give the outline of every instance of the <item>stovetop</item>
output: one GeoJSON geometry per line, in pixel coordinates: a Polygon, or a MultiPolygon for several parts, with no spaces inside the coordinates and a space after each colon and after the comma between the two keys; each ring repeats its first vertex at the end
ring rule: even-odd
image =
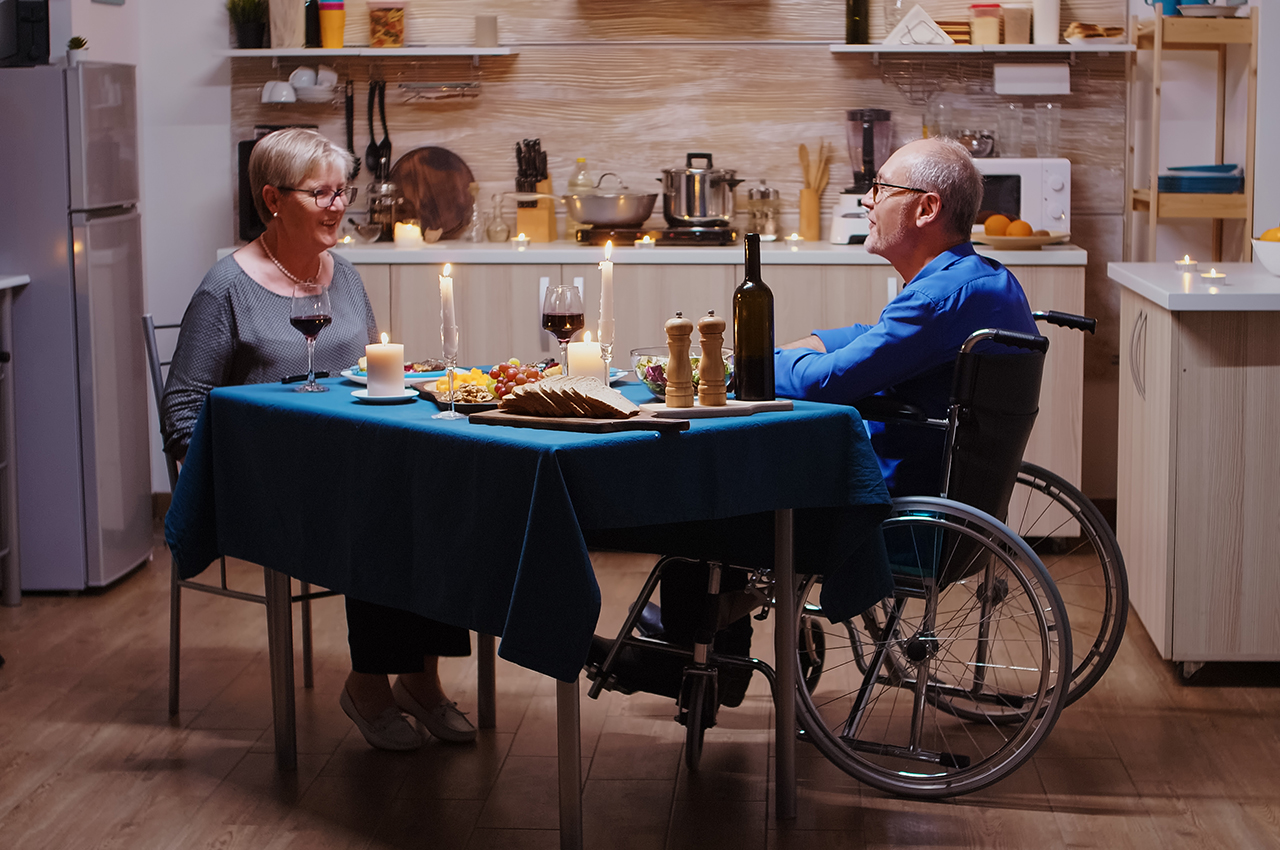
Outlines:
{"type": "Polygon", "coordinates": [[[696,246],[700,245],[721,246],[733,244],[738,240],[739,233],[733,228],[711,228],[691,227],[648,229],[591,227],[577,231],[575,239],[580,244],[600,246],[611,240],[617,247],[630,246],[648,236],[659,246],[696,246]]]}

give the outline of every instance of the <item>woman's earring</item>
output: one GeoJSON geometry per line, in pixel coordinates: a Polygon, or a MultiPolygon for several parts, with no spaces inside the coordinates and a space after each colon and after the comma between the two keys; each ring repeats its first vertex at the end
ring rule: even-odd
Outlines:
{"type": "Polygon", "coordinates": [[[273,211],[272,216],[272,218],[274,218],[278,217],[278,211],[273,211]]]}

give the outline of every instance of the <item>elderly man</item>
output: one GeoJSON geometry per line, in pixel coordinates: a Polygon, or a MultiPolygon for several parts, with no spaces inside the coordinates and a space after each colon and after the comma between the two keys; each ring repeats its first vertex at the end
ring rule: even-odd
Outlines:
{"type": "MultiPolygon", "coordinates": [[[[779,396],[849,404],[874,394],[887,393],[921,407],[932,418],[946,415],[954,360],[962,343],[973,331],[992,327],[1035,334],[1035,323],[1019,281],[999,263],[977,255],[969,239],[983,193],[983,180],[963,146],[947,139],[926,139],[905,144],[884,163],[863,202],[870,214],[866,250],[887,259],[907,284],[885,308],[876,324],[815,331],[810,337],[781,347],[775,354],[776,391],[779,396]]],[[[906,426],[895,428],[871,423],[872,443],[892,494],[936,494],[938,490],[943,438],[940,432],[906,426]]]]}

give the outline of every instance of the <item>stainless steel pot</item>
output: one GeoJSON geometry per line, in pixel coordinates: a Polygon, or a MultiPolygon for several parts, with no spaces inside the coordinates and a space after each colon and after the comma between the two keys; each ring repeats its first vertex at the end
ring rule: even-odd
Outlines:
{"type": "Polygon", "coordinates": [[[734,213],[734,188],[743,181],[736,178],[734,169],[714,169],[711,153],[687,153],[685,168],[663,169],[663,214],[668,224],[674,227],[715,227],[728,226],[732,221],[734,213]],[[705,167],[694,167],[694,161],[700,159],[705,161],[705,167]]]}
{"type": "MultiPolygon", "coordinates": [[[[596,191],[562,196],[569,216],[574,220],[583,224],[624,228],[641,226],[650,216],[656,203],[657,194],[628,193],[618,177],[620,191],[606,192],[596,191]]],[[[606,172],[597,183],[597,188],[605,177],[613,173],[606,172]]]]}

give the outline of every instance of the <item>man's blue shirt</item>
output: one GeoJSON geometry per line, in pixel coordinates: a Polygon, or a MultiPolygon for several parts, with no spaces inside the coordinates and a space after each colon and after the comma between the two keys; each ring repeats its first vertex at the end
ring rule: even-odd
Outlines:
{"type": "MultiPolygon", "coordinates": [[[[1037,334],[1027,299],[1017,279],[1000,263],[978,255],[971,243],[960,244],[934,257],[885,308],[876,324],[814,331],[828,351],[824,353],[805,348],[775,350],[775,379],[778,396],[848,404],[874,394],[889,394],[923,408],[930,417],[945,417],[950,394],[953,363],[964,340],[977,329],[993,328],[1037,334]]],[[[940,432],[913,426],[888,427],[870,423],[874,447],[889,489],[895,494],[936,494],[939,489],[943,436],[940,432]]]]}

